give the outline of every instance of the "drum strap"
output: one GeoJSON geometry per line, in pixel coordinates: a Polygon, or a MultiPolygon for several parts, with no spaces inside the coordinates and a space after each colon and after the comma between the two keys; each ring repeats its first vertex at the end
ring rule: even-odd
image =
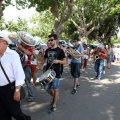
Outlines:
{"type": "Polygon", "coordinates": [[[47,70],[51,68],[53,66],[53,62],[48,69],[47,70]]]}
{"type": "MultiPolygon", "coordinates": [[[[59,57],[61,49],[60,49],[58,46],[59,50],[55,59],[57,60],[58,56],[59,57]]],[[[48,69],[47,70],[51,68],[54,64],[52,63],[48,69]]],[[[52,68],[53,69],[56,67],[52,68]]]]}

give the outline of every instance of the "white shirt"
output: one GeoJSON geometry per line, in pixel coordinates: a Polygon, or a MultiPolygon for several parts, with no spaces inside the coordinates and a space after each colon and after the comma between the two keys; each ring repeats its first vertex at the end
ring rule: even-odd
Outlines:
{"type": "MultiPolygon", "coordinates": [[[[32,58],[31,60],[31,64],[36,65],[37,65],[37,59],[36,58],[32,58]]],[[[38,56],[39,52],[38,50],[34,50],[33,52],[36,56],[37,54],[38,56]]]]}
{"type": "MultiPolygon", "coordinates": [[[[5,71],[11,82],[15,81],[15,86],[23,85],[24,84],[25,76],[21,63],[20,58],[17,52],[13,50],[11,50],[8,46],[7,48],[0,60],[3,67],[5,71]]],[[[4,86],[8,84],[9,84],[9,83],[4,74],[0,66],[0,86],[4,86]]]]}

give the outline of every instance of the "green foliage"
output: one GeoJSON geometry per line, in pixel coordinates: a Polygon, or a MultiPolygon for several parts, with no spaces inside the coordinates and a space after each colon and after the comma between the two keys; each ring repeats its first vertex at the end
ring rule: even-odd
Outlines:
{"type": "Polygon", "coordinates": [[[18,16],[17,22],[12,21],[12,20],[7,22],[5,25],[6,25],[6,29],[11,32],[14,32],[15,30],[15,32],[23,30],[27,31],[28,25],[27,24],[27,20],[23,19],[19,17],[18,16]]]}
{"type": "MultiPolygon", "coordinates": [[[[34,36],[39,36],[42,40],[46,40],[48,39],[48,35],[50,34],[53,27],[53,21],[54,23],[53,17],[50,11],[42,11],[44,12],[36,13],[33,15],[32,16],[28,21],[25,19],[21,19],[23,18],[18,17],[16,22],[15,22],[12,20],[5,23],[5,27],[4,28],[2,27],[4,31],[4,29],[5,29],[11,32],[23,31],[27,31],[28,32],[34,36]]],[[[0,22],[0,26],[2,26],[3,23],[4,22],[0,22]]]]}
{"type": "Polygon", "coordinates": [[[4,19],[0,19],[0,29],[1,31],[5,29],[5,26],[4,19]]]}
{"type": "Polygon", "coordinates": [[[112,44],[119,43],[120,45],[120,36],[116,38],[116,36],[114,36],[111,38],[111,42],[112,44]]]}
{"type": "MultiPolygon", "coordinates": [[[[82,19],[83,21],[84,17],[87,24],[88,23],[91,21],[93,22],[92,26],[90,26],[87,30],[89,31],[92,27],[97,25],[98,24],[100,25],[99,30],[95,30],[88,36],[90,40],[91,39],[96,39],[98,36],[106,38],[105,39],[105,40],[109,41],[111,37],[118,33],[118,27],[120,24],[120,13],[119,15],[120,9],[120,5],[119,0],[87,0],[82,0],[80,1],[76,1],[75,6],[75,11],[72,17],[73,20],[82,28],[84,24],[79,20],[82,19]],[[84,16],[82,12],[82,11],[84,8],[84,16]]],[[[69,22],[66,30],[67,36],[73,37],[72,36],[77,33],[77,29],[74,29],[74,25],[71,23],[70,25],[69,22]],[[74,34],[71,34],[72,33],[74,34]]]]}
{"type": "MultiPolygon", "coordinates": [[[[12,4],[13,4],[19,9],[24,8],[28,8],[35,7],[36,11],[38,11],[39,12],[48,10],[53,14],[54,18],[53,28],[52,28],[55,33],[59,36],[59,33],[60,35],[63,31],[63,27],[62,27],[65,22],[67,21],[70,16],[72,12],[72,4],[74,0],[47,0],[49,1],[45,0],[16,0],[15,3],[14,3],[10,0],[9,3],[12,4]]],[[[5,1],[6,5],[8,4],[5,1]]]]}
{"type": "Polygon", "coordinates": [[[33,24],[34,24],[35,27],[29,28],[29,30],[28,31],[32,33],[34,36],[38,36],[45,40],[46,39],[48,39],[48,35],[50,34],[53,27],[54,22],[53,17],[50,11],[46,10],[48,11],[44,11],[39,13],[34,14],[30,19],[30,23],[33,24]]]}
{"type": "Polygon", "coordinates": [[[36,8],[36,11],[41,12],[41,11],[45,11],[49,9],[51,7],[56,3],[60,5],[57,5],[60,7],[62,2],[64,1],[62,0],[16,0],[14,3],[13,0],[4,0],[4,4],[2,5],[6,6],[10,5],[10,4],[17,7],[19,9],[29,8],[34,7],[36,8]]]}
{"type": "MultiPolygon", "coordinates": [[[[59,14],[57,23],[59,23],[55,26],[59,27],[64,26],[64,33],[62,33],[61,38],[62,39],[72,39],[75,37],[74,36],[78,35],[78,32],[75,26],[69,21],[68,21],[63,25],[64,21],[62,24],[58,24],[62,21],[61,16],[66,16],[66,14],[63,14],[64,11],[68,9],[66,5],[66,8],[63,12],[63,3],[67,2],[65,1],[67,0],[16,0],[15,2],[12,0],[4,0],[3,8],[11,4],[16,6],[19,9],[34,7],[35,7],[39,14],[37,14],[33,15],[30,21],[30,23],[34,24],[33,28],[29,26],[26,20],[18,19],[17,23],[12,22],[14,21],[10,21],[6,24],[6,28],[10,31],[26,30],[32,34],[32,35],[36,35],[41,37],[43,39],[47,39],[47,36],[52,32],[50,31],[54,28],[55,22],[55,15],[54,17],[52,13],[51,15],[52,9],[56,2],[59,14]]],[[[118,31],[117,31],[120,24],[120,4],[119,0],[74,0],[74,9],[74,13],[72,17],[76,22],[78,25],[82,25],[82,24],[79,18],[83,19],[83,17],[81,13],[83,8],[85,9],[85,14],[86,22],[88,23],[91,21],[93,21],[93,25],[92,26],[88,28],[88,30],[99,23],[101,25],[100,26],[99,30],[95,30],[89,35],[89,39],[96,39],[96,35],[99,35],[100,37],[104,37],[107,39],[105,40],[110,40],[111,37],[115,35],[118,31]]],[[[2,29],[3,25],[0,25],[2,29]]],[[[54,13],[55,11],[55,9],[53,9],[54,13]]]]}

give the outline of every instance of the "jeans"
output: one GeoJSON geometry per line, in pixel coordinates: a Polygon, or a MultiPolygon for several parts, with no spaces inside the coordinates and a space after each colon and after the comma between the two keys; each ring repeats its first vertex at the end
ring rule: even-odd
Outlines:
{"type": "Polygon", "coordinates": [[[54,78],[54,80],[46,85],[44,89],[47,90],[51,89],[56,90],[60,89],[59,88],[60,82],[60,78],[54,78]]]}
{"type": "Polygon", "coordinates": [[[104,59],[100,59],[102,60],[99,59],[97,61],[96,59],[95,66],[95,70],[97,73],[98,80],[99,79],[101,79],[104,65],[104,59]]]}
{"type": "Polygon", "coordinates": [[[31,67],[30,66],[26,66],[24,67],[25,77],[25,82],[27,86],[28,92],[28,97],[34,98],[32,97],[34,97],[33,88],[31,81],[31,67]]]}

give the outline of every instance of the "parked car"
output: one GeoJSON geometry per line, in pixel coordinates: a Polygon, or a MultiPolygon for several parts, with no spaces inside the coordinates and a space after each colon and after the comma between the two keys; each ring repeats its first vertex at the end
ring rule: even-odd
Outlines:
{"type": "Polygon", "coordinates": [[[59,42],[61,42],[63,47],[67,47],[67,42],[64,40],[59,40],[59,42]]]}
{"type": "Polygon", "coordinates": [[[47,44],[39,40],[39,42],[38,40],[35,47],[37,48],[37,50],[43,49],[47,49],[47,44]]]}
{"type": "Polygon", "coordinates": [[[88,43],[87,46],[92,49],[96,48],[97,46],[97,44],[92,44],[88,43]]]}
{"type": "Polygon", "coordinates": [[[10,49],[15,50],[17,49],[17,38],[9,37],[9,38],[12,42],[12,43],[8,45],[10,49]]]}
{"type": "Polygon", "coordinates": [[[74,45],[72,43],[68,42],[68,43],[64,40],[59,40],[59,42],[61,42],[63,46],[64,47],[68,47],[69,46],[73,47],[74,45]]]}
{"type": "Polygon", "coordinates": [[[17,45],[14,43],[12,43],[8,45],[9,48],[13,50],[16,50],[17,49],[17,45]]]}
{"type": "Polygon", "coordinates": [[[36,36],[34,36],[34,38],[36,42],[36,46],[34,46],[38,49],[37,50],[43,49],[47,49],[47,44],[40,39],[40,37],[36,36]]]}

